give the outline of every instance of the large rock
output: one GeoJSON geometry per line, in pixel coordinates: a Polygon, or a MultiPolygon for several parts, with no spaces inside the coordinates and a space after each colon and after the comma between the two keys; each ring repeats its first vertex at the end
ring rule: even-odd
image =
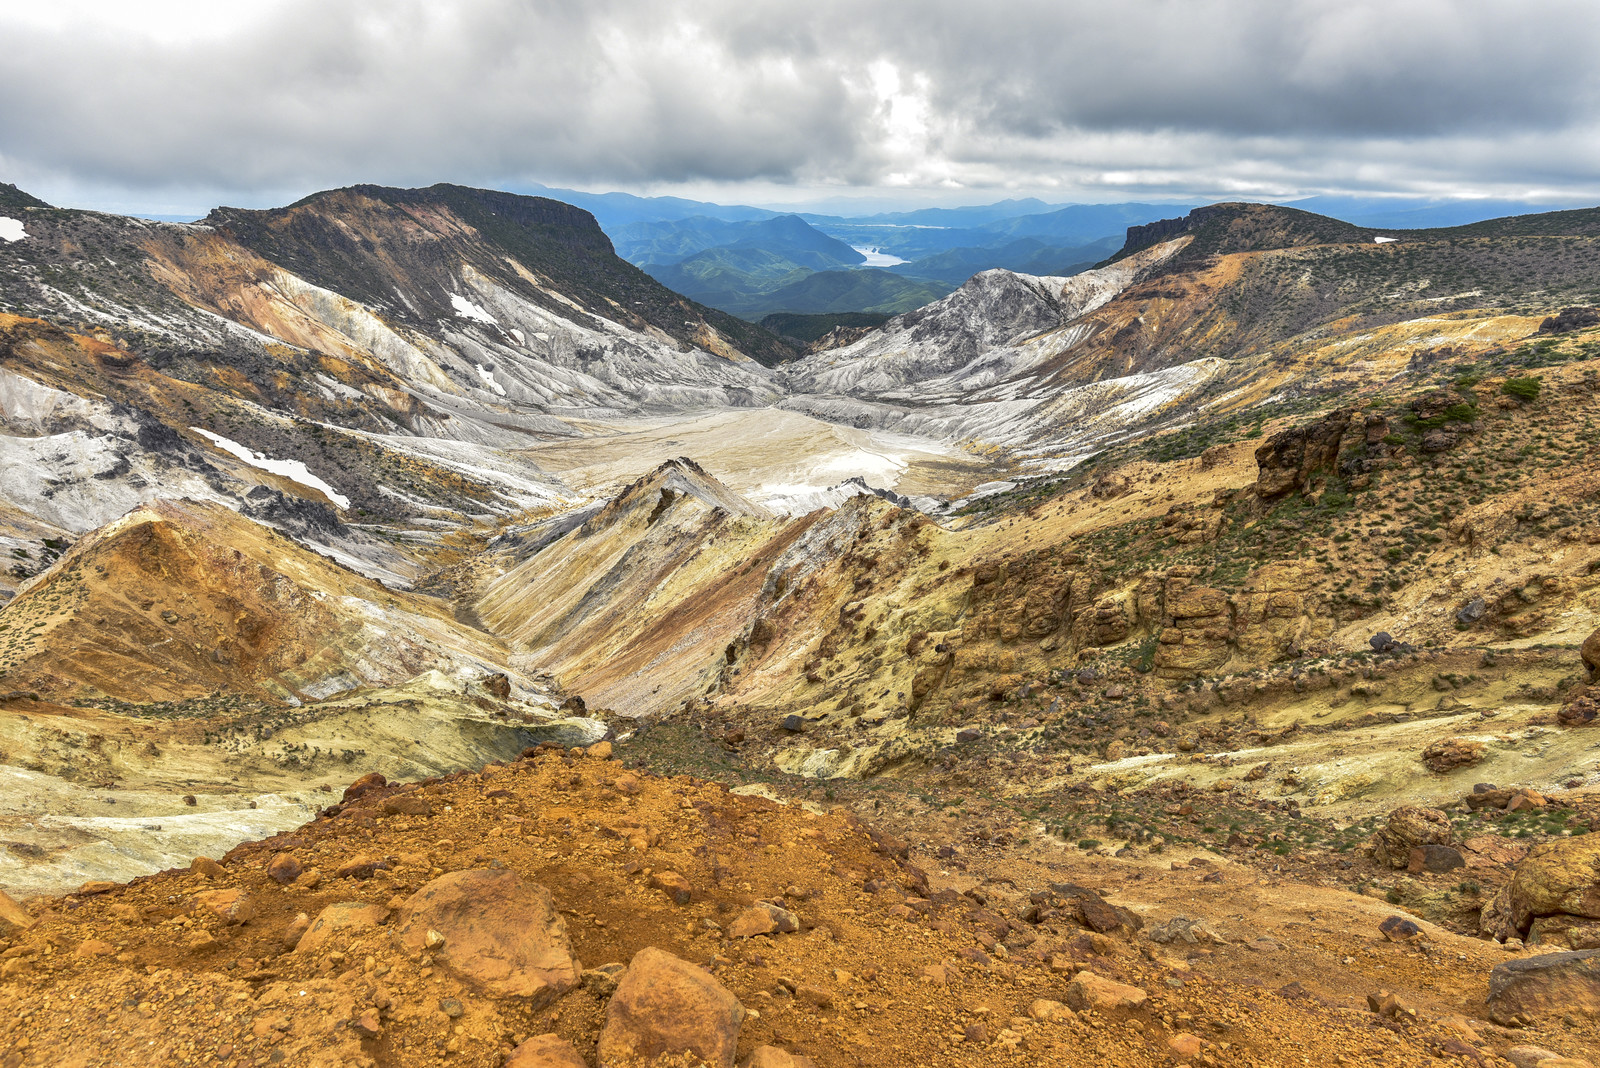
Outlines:
{"type": "Polygon", "coordinates": [[[739,1001],[706,970],[653,947],[646,947],[635,955],[607,1005],[606,1021],[598,1042],[598,1058],[601,1068],[625,1065],[632,1059],[649,1062],[665,1054],[689,1053],[716,1068],[732,1068],[745,1011],[739,1001]]]}
{"type": "Polygon", "coordinates": [[[1505,892],[1512,922],[1519,933],[1526,932],[1534,918],[1561,915],[1600,920],[1600,835],[1585,835],[1535,846],[1518,866],[1505,892]]]}
{"type": "Polygon", "coordinates": [[[423,886],[403,904],[394,936],[403,947],[417,952],[429,947],[431,931],[443,937],[443,943],[431,949],[435,960],[464,980],[494,995],[526,997],[536,1009],[577,986],[582,969],[573,957],[566,927],[546,889],[509,870],[468,870],[447,874],[423,886]]]}
{"type": "Polygon", "coordinates": [[[1452,828],[1446,815],[1441,810],[1406,806],[1392,811],[1386,826],[1375,834],[1372,841],[1374,858],[1381,864],[1397,870],[1408,867],[1412,848],[1429,845],[1450,845],[1452,838],[1452,828]]]}
{"type": "Polygon", "coordinates": [[[1600,949],[1578,952],[1561,952],[1508,961],[1498,965],[1491,971],[1488,1001],[1490,1019],[1497,1023],[1508,1026],[1571,1015],[1600,1017],[1600,949]]]}
{"type": "Polygon", "coordinates": [[[1600,678],[1600,629],[1596,629],[1582,644],[1580,653],[1582,661],[1590,673],[1592,678],[1600,678]]]}
{"type": "Polygon", "coordinates": [[[1427,768],[1435,773],[1444,774],[1463,767],[1470,767],[1482,762],[1486,755],[1487,748],[1483,743],[1459,738],[1445,738],[1431,743],[1421,751],[1420,759],[1427,768]]]}

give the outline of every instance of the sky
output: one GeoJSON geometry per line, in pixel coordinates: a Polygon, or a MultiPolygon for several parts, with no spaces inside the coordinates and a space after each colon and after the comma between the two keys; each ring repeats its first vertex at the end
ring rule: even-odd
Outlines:
{"type": "Polygon", "coordinates": [[[875,207],[982,202],[1030,194],[1057,203],[1131,200],[1280,199],[1328,192],[1600,202],[1600,3],[1590,0],[924,0],[228,0],[0,0],[0,177],[55,203],[108,210],[201,215],[212,205],[267,206],[356,181],[418,186],[444,180],[513,190],[531,183],[779,206],[856,201],[875,207]]]}

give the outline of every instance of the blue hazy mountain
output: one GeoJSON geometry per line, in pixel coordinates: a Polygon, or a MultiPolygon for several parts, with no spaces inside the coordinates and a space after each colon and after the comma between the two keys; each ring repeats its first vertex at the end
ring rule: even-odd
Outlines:
{"type": "Polygon", "coordinates": [[[788,215],[759,220],[730,221],[704,216],[675,220],[638,221],[618,227],[610,235],[619,255],[640,267],[679,263],[699,253],[715,249],[763,250],[781,255],[795,263],[817,271],[864,264],[865,257],[849,245],[810,226],[798,216],[788,215]]]}

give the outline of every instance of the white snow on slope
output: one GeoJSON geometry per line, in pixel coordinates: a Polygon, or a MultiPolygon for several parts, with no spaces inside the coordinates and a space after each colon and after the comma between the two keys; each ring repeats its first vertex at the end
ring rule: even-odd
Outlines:
{"type": "Polygon", "coordinates": [[[199,427],[189,427],[195,432],[201,435],[218,447],[252,466],[286,478],[322,492],[342,510],[348,510],[350,502],[349,498],[339,493],[325,481],[311,473],[303,462],[296,460],[276,460],[266,457],[243,445],[199,427]]]}
{"type": "Polygon", "coordinates": [[[457,316],[495,325],[499,325],[497,320],[484,308],[457,294],[451,294],[451,302],[457,316]]]}
{"type": "Polygon", "coordinates": [[[506,396],[506,391],[493,376],[491,372],[480,363],[475,365],[477,373],[484,382],[486,386],[501,396],[506,396]]]}
{"type": "Polygon", "coordinates": [[[8,242],[20,241],[27,236],[25,229],[21,221],[7,217],[0,217],[0,238],[8,242]]]}

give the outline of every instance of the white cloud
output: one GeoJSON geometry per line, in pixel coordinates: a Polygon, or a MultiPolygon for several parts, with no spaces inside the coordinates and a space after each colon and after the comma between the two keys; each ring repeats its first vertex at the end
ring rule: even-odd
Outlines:
{"type": "Polygon", "coordinates": [[[975,5],[966,0],[864,5],[843,0],[462,0],[251,0],[240,4],[0,0],[0,35],[9,42],[0,77],[0,176],[45,194],[57,189],[185,200],[203,195],[257,202],[358,180],[407,185],[449,180],[504,187],[527,181],[629,188],[1052,190],[1061,198],[1125,195],[1279,195],[1339,189],[1495,194],[1600,192],[1600,6],[1589,0],[1183,0],[1058,0],[975,5]]]}

